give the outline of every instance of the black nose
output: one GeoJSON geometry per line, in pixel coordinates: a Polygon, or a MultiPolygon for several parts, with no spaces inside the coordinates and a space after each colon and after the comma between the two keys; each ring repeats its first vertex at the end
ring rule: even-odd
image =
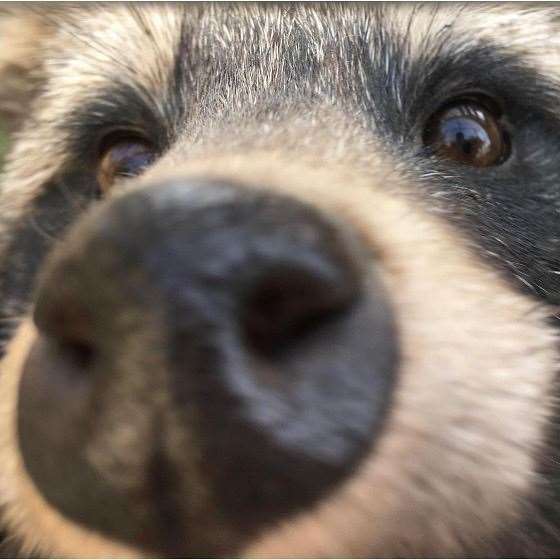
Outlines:
{"type": "Polygon", "coordinates": [[[309,506],[351,473],[369,451],[379,431],[393,383],[397,347],[389,303],[372,258],[349,230],[311,207],[279,195],[256,193],[229,184],[166,184],[132,192],[98,208],[75,228],[48,263],[38,290],[35,318],[40,334],[25,367],[20,391],[19,436],[26,466],[43,495],[66,516],[109,535],[167,555],[217,555],[231,552],[262,527],[309,506]]]}

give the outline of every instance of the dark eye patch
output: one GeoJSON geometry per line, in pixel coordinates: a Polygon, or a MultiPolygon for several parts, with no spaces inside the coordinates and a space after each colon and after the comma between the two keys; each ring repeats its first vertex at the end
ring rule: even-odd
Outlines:
{"type": "Polygon", "coordinates": [[[57,132],[63,140],[68,153],[86,164],[95,164],[99,156],[100,148],[106,138],[116,131],[122,138],[134,136],[142,139],[153,146],[155,152],[162,153],[173,141],[177,124],[174,119],[182,119],[184,115],[170,111],[164,115],[158,113],[157,107],[166,106],[164,102],[158,102],[147,94],[141,95],[136,84],[122,84],[118,82],[100,91],[97,96],[92,95],[92,101],[76,107],[63,119],[57,125],[57,132]],[[121,131],[133,131],[125,135],[121,131]]]}
{"type": "Polygon", "coordinates": [[[431,206],[444,210],[448,219],[461,228],[479,254],[488,260],[519,288],[551,303],[560,302],[560,190],[560,121],[557,110],[560,91],[557,83],[543,76],[520,57],[504,51],[501,47],[486,42],[469,49],[451,42],[409,74],[404,82],[410,94],[400,94],[407,106],[400,122],[400,130],[392,129],[403,152],[410,155],[422,179],[419,188],[423,196],[438,193],[431,206]],[[484,166],[467,165],[452,157],[443,158],[423,144],[422,137],[424,124],[451,100],[460,98],[472,91],[480,92],[500,105],[501,111],[496,123],[503,119],[509,136],[509,157],[495,160],[500,163],[484,166]]]}
{"type": "MultiPolygon", "coordinates": [[[[109,130],[121,129],[142,131],[158,155],[172,143],[177,123],[172,121],[172,116],[182,121],[185,116],[180,112],[161,115],[156,112],[157,103],[150,103],[148,92],[141,92],[137,84],[125,84],[115,80],[113,85],[108,86],[91,97],[92,101],[78,105],[56,123],[53,135],[59,144],[59,149],[65,153],[65,164],[48,183],[42,186],[36,198],[24,214],[11,222],[2,224],[2,230],[10,233],[11,238],[4,251],[0,266],[0,354],[17,322],[12,319],[24,313],[30,304],[37,275],[46,256],[70,225],[76,221],[89,206],[99,198],[100,189],[97,174],[100,141],[109,130]]],[[[167,106],[162,102],[158,106],[167,106]]]]}
{"type": "Polygon", "coordinates": [[[72,169],[43,186],[43,190],[22,216],[10,221],[6,220],[2,227],[3,231],[10,232],[10,239],[0,262],[0,293],[3,297],[0,301],[0,356],[13,328],[18,324],[13,320],[27,311],[36,280],[36,277],[45,257],[71,224],[76,220],[95,198],[97,186],[93,177],[83,173],[81,169],[72,169]]]}

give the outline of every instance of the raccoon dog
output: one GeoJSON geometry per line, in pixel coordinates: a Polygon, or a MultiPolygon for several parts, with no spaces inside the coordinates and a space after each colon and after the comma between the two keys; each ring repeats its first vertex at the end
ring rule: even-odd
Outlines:
{"type": "Polygon", "coordinates": [[[0,190],[0,511],[6,551],[22,555],[102,557],[175,556],[321,557],[346,556],[552,556],[560,554],[560,473],[555,409],[560,289],[560,20],[556,6],[505,4],[328,4],[90,4],[6,7],[0,21],[0,107],[12,135],[0,190]]]}

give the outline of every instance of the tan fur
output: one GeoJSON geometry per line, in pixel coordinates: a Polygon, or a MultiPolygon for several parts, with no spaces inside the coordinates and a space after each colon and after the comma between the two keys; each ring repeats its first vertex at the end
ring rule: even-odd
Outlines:
{"type": "Polygon", "coordinates": [[[10,132],[14,132],[26,116],[31,100],[35,94],[39,79],[39,68],[44,60],[41,46],[52,31],[51,27],[45,19],[37,16],[30,10],[23,11],[3,6],[0,9],[0,117],[2,126],[10,132]]]}
{"type": "Polygon", "coordinates": [[[409,39],[415,52],[421,54],[430,38],[434,38],[446,25],[453,24],[454,28],[453,34],[459,37],[464,33],[464,37],[474,44],[489,40],[502,46],[506,52],[519,55],[526,59],[529,65],[539,70],[545,76],[557,75],[560,69],[560,36],[557,31],[559,15],[558,4],[551,2],[546,5],[542,3],[519,3],[515,5],[504,2],[461,3],[450,2],[441,4],[411,5],[410,9],[414,11],[414,24],[412,33],[408,26],[408,19],[403,16],[399,6],[395,6],[392,21],[401,34],[409,39]]]}

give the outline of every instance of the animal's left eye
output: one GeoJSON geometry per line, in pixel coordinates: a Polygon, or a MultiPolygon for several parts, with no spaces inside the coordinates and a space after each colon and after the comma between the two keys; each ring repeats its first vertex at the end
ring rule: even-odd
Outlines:
{"type": "Polygon", "coordinates": [[[142,173],[146,168],[152,164],[155,159],[156,155],[154,147],[147,141],[138,137],[125,137],[121,136],[110,137],[103,143],[101,148],[97,174],[98,182],[102,193],[106,193],[110,189],[114,182],[120,178],[134,177],[142,173]]]}
{"type": "Polygon", "coordinates": [[[424,130],[423,139],[424,144],[437,156],[471,166],[478,167],[485,167],[498,165],[506,161],[510,154],[510,140],[506,129],[501,119],[500,111],[490,103],[483,103],[480,99],[458,99],[446,105],[430,118],[424,130]]]}

